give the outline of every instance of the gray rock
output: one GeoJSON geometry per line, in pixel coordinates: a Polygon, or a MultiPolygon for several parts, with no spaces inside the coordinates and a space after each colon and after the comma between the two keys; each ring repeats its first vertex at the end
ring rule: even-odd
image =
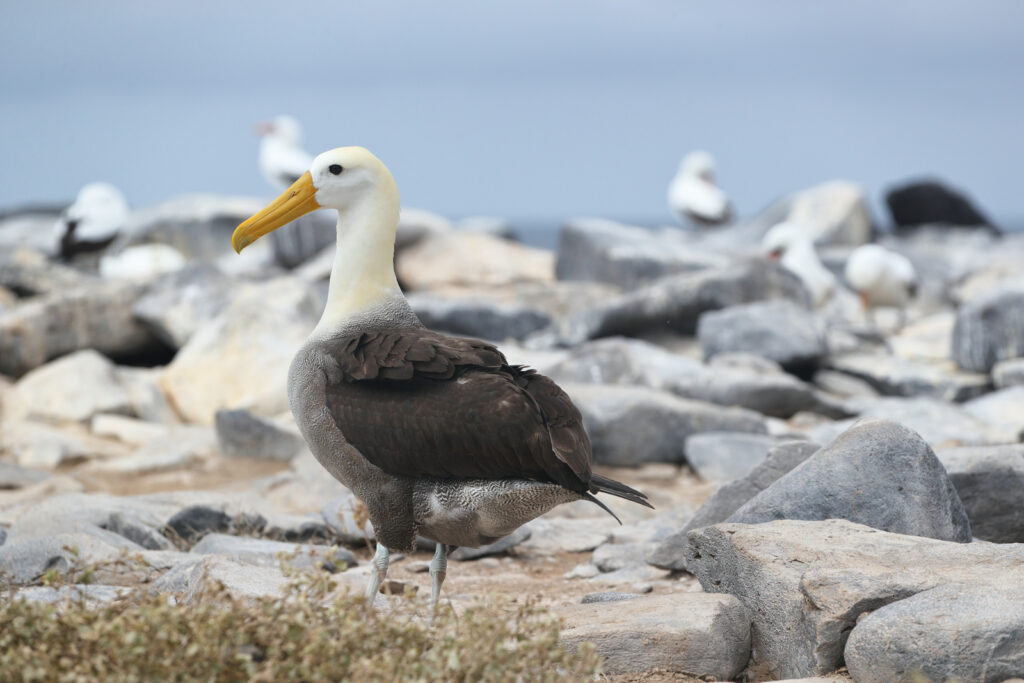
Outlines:
{"type": "Polygon", "coordinates": [[[96,283],[97,278],[75,268],[51,261],[45,254],[30,248],[22,247],[10,251],[0,250],[0,286],[5,288],[24,298],[74,289],[96,283]]]}
{"type": "Polygon", "coordinates": [[[588,604],[599,603],[616,602],[633,599],[641,597],[641,595],[634,593],[627,593],[611,591],[603,591],[605,592],[591,593],[586,595],[581,599],[580,604],[588,604]]]}
{"type": "Polygon", "coordinates": [[[6,529],[0,526],[0,546],[4,545],[7,539],[8,533],[6,529]]]}
{"type": "Polygon", "coordinates": [[[532,521],[526,526],[531,532],[531,537],[520,545],[525,550],[544,554],[567,553],[578,553],[591,551],[609,540],[615,522],[609,516],[595,518],[555,518],[541,517],[532,521]]]}
{"type": "Polygon", "coordinates": [[[375,533],[364,506],[351,492],[346,492],[332,498],[321,509],[321,514],[325,522],[341,543],[349,545],[362,545],[375,539],[375,533]]]}
{"type": "Polygon", "coordinates": [[[867,193],[860,185],[849,181],[837,180],[823,183],[794,193],[778,200],[753,220],[759,230],[752,236],[759,241],[764,232],[777,223],[786,221],[805,226],[808,238],[820,245],[845,245],[854,246],[870,242],[875,237],[867,193]]]}
{"type": "Polygon", "coordinates": [[[170,404],[160,386],[163,371],[162,368],[152,368],[130,367],[121,366],[116,368],[115,374],[128,395],[131,406],[131,412],[139,418],[148,422],[164,424],[180,424],[180,418],[170,404]]]}
{"type": "Polygon", "coordinates": [[[113,534],[103,540],[92,534],[80,533],[65,533],[39,538],[10,539],[0,546],[0,573],[17,585],[22,585],[36,580],[44,574],[52,570],[63,573],[73,566],[83,563],[98,563],[111,560],[120,555],[122,549],[141,551],[141,547],[113,534]]]}
{"type": "Polygon", "coordinates": [[[851,633],[845,648],[845,662],[856,683],[878,683],[928,681],[981,681],[999,683],[1024,673],[1024,583],[1012,586],[956,585],[940,586],[879,608],[859,621],[851,633]]]}
{"type": "Polygon", "coordinates": [[[557,613],[564,623],[560,636],[566,647],[575,648],[585,642],[593,643],[603,659],[605,673],[612,675],[638,673],[655,669],[671,673],[704,676],[717,680],[732,680],[746,665],[750,652],[750,614],[733,596],[696,593],[675,593],[620,601],[573,605],[558,608],[557,613]]]}
{"type": "Polygon", "coordinates": [[[669,537],[693,517],[693,508],[686,503],[666,509],[662,508],[656,515],[616,527],[613,531],[611,541],[616,544],[637,543],[658,543],[669,537]]]}
{"type": "Polygon", "coordinates": [[[971,541],[970,523],[959,498],[942,465],[926,442],[905,426],[879,419],[861,421],[743,505],[728,518],[729,522],[756,524],[782,519],[819,520],[834,518],[844,519],[891,532],[962,542],[971,541]]]}
{"type": "Polygon", "coordinates": [[[705,312],[756,301],[783,298],[808,306],[808,295],[801,281],[794,275],[780,266],[760,260],[753,260],[742,264],[721,269],[717,268],[665,277],[651,284],[622,295],[574,316],[569,322],[565,342],[572,344],[595,338],[618,335],[633,336],[654,332],[672,332],[691,335],[696,331],[698,318],[705,312]]]}
{"type": "Polygon", "coordinates": [[[1002,389],[1014,386],[1024,386],[1024,358],[1018,358],[999,362],[994,365],[992,369],[992,377],[996,388],[1002,389]]]}
{"type": "Polygon", "coordinates": [[[823,332],[813,314],[791,301],[777,300],[739,305],[703,314],[698,321],[697,336],[706,359],[725,353],[749,353],[777,362],[785,369],[799,373],[815,368],[828,352],[823,332]]]}
{"type": "Polygon", "coordinates": [[[92,349],[114,358],[140,355],[160,344],[149,329],[132,315],[131,306],[144,289],[142,285],[125,281],[111,281],[65,290],[27,300],[14,308],[0,313],[0,373],[19,376],[51,359],[82,349],[92,349]]]}
{"type": "Polygon", "coordinates": [[[491,544],[477,548],[459,547],[447,557],[457,561],[466,561],[479,559],[485,557],[505,554],[511,549],[531,538],[531,530],[527,527],[523,526],[506,536],[491,544]]]}
{"type": "Polygon", "coordinates": [[[777,436],[762,434],[723,432],[714,431],[695,434],[687,439],[686,446],[687,462],[701,478],[707,481],[727,482],[744,477],[763,461],[771,449],[787,441],[791,441],[792,437],[777,436]]]}
{"type": "Polygon", "coordinates": [[[427,327],[455,334],[491,340],[523,339],[535,332],[551,325],[552,319],[547,313],[527,306],[511,304],[500,304],[482,299],[468,298],[455,299],[427,293],[417,293],[409,296],[409,302],[416,314],[427,327]]]}
{"type": "Polygon", "coordinates": [[[830,673],[841,665],[846,638],[862,614],[941,585],[960,583],[979,585],[1020,585],[1024,580],[1024,545],[1000,545],[981,543],[957,543],[879,531],[843,520],[836,519],[814,522],[783,520],[757,525],[723,524],[692,530],[689,535],[689,563],[705,591],[735,595],[747,607],[753,619],[752,635],[755,663],[777,679],[830,673]]]}
{"type": "Polygon", "coordinates": [[[104,454],[104,450],[98,446],[97,440],[92,440],[77,430],[57,428],[31,421],[20,421],[3,424],[3,441],[1,451],[21,466],[31,468],[50,469],[65,465],[79,463],[104,454]]]}
{"type": "Polygon", "coordinates": [[[8,420],[30,419],[53,422],[70,421],[87,422],[97,413],[131,413],[131,403],[128,395],[117,379],[113,363],[95,351],[87,349],[63,357],[33,370],[19,380],[11,397],[6,403],[5,412],[8,420]]]}
{"type": "MultiPolygon", "coordinates": [[[[319,544],[332,543],[337,540],[333,531],[319,514],[298,515],[284,514],[270,514],[266,517],[263,532],[267,537],[281,541],[306,543],[310,542],[319,544]]],[[[236,527],[240,521],[235,519],[236,527]]]]}
{"type": "Polygon", "coordinates": [[[266,597],[282,597],[289,580],[277,566],[254,566],[214,555],[203,557],[194,562],[180,564],[163,575],[152,584],[151,590],[156,593],[169,593],[180,597],[181,603],[190,603],[201,600],[211,587],[219,584],[234,599],[250,599],[266,597]]]}
{"type": "Polygon", "coordinates": [[[263,460],[290,461],[305,445],[301,435],[284,429],[266,419],[257,416],[243,409],[221,410],[215,414],[215,425],[217,440],[222,453],[230,457],[245,457],[263,460]]]}
{"type": "Polygon", "coordinates": [[[167,530],[186,543],[192,542],[209,533],[229,531],[234,520],[232,516],[221,510],[202,505],[187,507],[174,514],[166,523],[167,530]]]}
{"type": "Polygon", "coordinates": [[[1015,386],[993,392],[966,402],[962,407],[965,412],[975,418],[989,425],[1003,436],[1005,440],[1014,442],[1024,440],[1024,386],[1015,386]]]}
{"type": "Polygon", "coordinates": [[[287,558],[287,564],[299,569],[320,568],[333,572],[343,567],[351,567],[357,564],[355,556],[347,549],[234,536],[218,533],[210,533],[205,536],[191,549],[191,553],[207,555],[213,554],[225,556],[235,561],[262,566],[277,566],[282,562],[282,557],[287,558]]]}
{"type": "Polygon", "coordinates": [[[957,313],[952,340],[952,359],[962,368],[969,371],[988,373],[998,362],[1024,356],[1024,286],[1000,288],[971,300],[961,306],[957,313]]]}
{"type": "Polygon", "coordinates": [[[595,549],[591,561],[601,572],[612,572],[636,565],[644,565],[644,557],[654,548],[652,543],[606,543],[595,549]]]}
{"type": "Polygon", "coordinates": [[[0,212],[0,250],[15,250],[26,248],[51,256],[55,254],[57,245],[53,235],[54,225],[68,205],[55,203],[51,205],[42,205],[18,207],[0,212]]]}
{"type": "Polygon", "coordinates": [[[643,228],[627,226],[607,219],[573,219],[561,227],[556,265],[556,277],[560,280],[584,280],[610,283],[631,289],[669,275],[728,265],[728,260],[722,256],[697,250],[669,232],[659,234],[643,228]]]}
{"type": "Polygon", "coordinates": [[[180,349],[202,325],[212,320],[224,310],[231,301],[233,280],[212,264],[196,263],[157,279],[143,296],[134,303],[132,310],[134,316],[148,325],[156,336],[173,349],[180,349]]]}
{"type": "Polygon", "coordinates": [[[975,538],[998,543],[1024,543],[1024,445],[1009,445],[1004,446],[962,448],[942,450],[937,453],[959,495],[971,524],[972,533],[975,538]]]}
{"type": "Polygon", "coordinates": [[[51,474],[38,470],[22,467],[16,464],[4,462],[0,461],[0,490],[18,489],[38,483],[52,476],[51,474]]]}
{"type": "Polygon", "coordinates": [[[740,408],[727,408],[703,402],[680,398],[666,392],[641,387],[607,386],[588,384],[562,384],[565,390],[580,410],[593,447],[595,462],[609,465],[626,466],[649,462],[683,463],[685,459],[685,445],[687,438],[696,433],[707,431],[727,431],[763,433],[765,429],[763,419],[755,413],[740,408]]]}
{"type": "Polygon", "coordinates": [[[897,356],[863,353],[855,353],[831,358],[827,364],[831,369],[862,380],[883,395],[912,397],[923,396],[949,401],[962,402],[983,394],[990,389],[990,380],[987,374],[959,371],[950,363],[939,363],[911,360],[897,356]]]}
{"type": "Polygon", "coordinates": [[[87,605],[94,605],[107,604],[126,597],[131,593],[131,589],[123,586],[94,585],[89,584],[76,584],[57,588],[40,586],[23,588],[16,593],[16,598],[35,603],[54,604],[66,602],[83,603],[87,605]]]}
{"type": "Polygon", "coordinates": [[[336,214],[328,211],[321,211],[305,215],[290,223],[288,229],[274,231],[271,236],[271,243],[275,262],[282,267],[290,269],[297,267],[311,259],[322,251],[335,245],[337,232],[337,223],[336,214]]]}
{"type": "Polygon", "coordinates": [[[723,522],[737,510],[784,475],[813,455],[821,448],[818,444],[805,441],[790,441],[776,446],[746,476],[725,484],[718,489],[680,530],[665,538],[646,559],[649,563],[661,568],[675,570],[688,570],[687,559],[687,533],[693,529],[723,522]]]}
{"type": "Polygon", "coordinates": [[[185,467],[193,463],[211,457],[215,450],[215,436],[208,428],[189,426],[180,426],[169,429],[165,436],[155,438],[143,444],[127,457],[108,460],[97,465],[98,469],[108,472],[118,472],[123,474],[161,471],[185,467]]]}

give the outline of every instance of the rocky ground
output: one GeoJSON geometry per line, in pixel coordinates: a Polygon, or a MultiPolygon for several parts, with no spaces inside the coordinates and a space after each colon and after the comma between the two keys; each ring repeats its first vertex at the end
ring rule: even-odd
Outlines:
{"type": "MultiPolygon", "coordinates": [[[[454,227],[436,216],[408,211],[399,229],[396,271],[418,314],[433,328],[498,341],[512,362],[529,364],[559,381],[583,412],[599,469],[648,493],[657,510],[609,500],[624,526],[587,502],[560,507],[488,549],[457,551],[445,587],[446,603],[459,610],[481,595],[507,602],[536,599],[563,617],[565,643],[596,642],[609,675],[620,680],[777,680],[818,676],[859,681],[929,680],[1000,681],[1024,674],[1024,259],[1024,238],[968,228],[925,226],[881,239],[914,261],[921,288],[902,329],[895,311],[882,311],[873,325],[847,290],[816,311],[798,278],[758,254],[760,234],[791,211],[817,226],[822,259],[838,274],[850,249],[873,238],[864,196],[846,183],[797,193],[752,221],[711,232],[647,231],[602,220],[578,220],[564,226],[557,254],[520,245],[493,223],[454,227]]],[[[326,292],[333,226],[314,217],[234,256],[229,233],[259,202],[195,196],[138,211],[114,247],[170,243],[189,259],[184,270],[134,279],[102,279],[89,262],[57,263],[47,239],[53,216],[20,213],[0,221],[0,567],[18,597],[46,602],[61,599],[51,579],[85,563],[100,563],[92,584],[80,588],[96,602],[119,600],[136,591],[160,591],[188,603],[211,578],[239,597],[280,594],[287,580],[280,557],[302,570],[331,572],[344,588],[363,589],[373,533],[357,500],[318,466],[296,433],[283,385],[289,360],[319,316],[326,292]]],[[[387,590],[416,601],[429,592],[425,550],[394,561],[387,590]]]]}

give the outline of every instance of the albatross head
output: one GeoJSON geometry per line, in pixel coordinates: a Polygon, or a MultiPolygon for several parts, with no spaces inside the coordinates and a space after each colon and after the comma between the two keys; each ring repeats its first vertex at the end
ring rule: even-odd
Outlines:
{"type": "Polygon", "coordinates": [[[339,213],[339,230],[348,223],[353,223],[353,229],[391,229],[391,236],[383,235],[393,242],[398,210],[398,196],[396,184],[389,170],[381,161],[365,148],[353,146],[333,149],[318,155],[313,161],[309,170],[265,208],[238,226],[232,237],[232,244],[237,253],[264,235],[312,211],[323,208],[336,209],[339,213]],[[359,214],[351,221],[343,220],[350,214],[359,214]]]}

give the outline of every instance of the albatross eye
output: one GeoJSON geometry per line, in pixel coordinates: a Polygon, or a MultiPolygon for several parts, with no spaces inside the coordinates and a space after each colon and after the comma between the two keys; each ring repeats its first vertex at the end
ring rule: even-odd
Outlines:
{"type": "Polygon", "coordinates": [[[335,175],[341,174],[343,170],[342,166],[338,164],[333,164],[328,167],[329,172],[335,175]]]}

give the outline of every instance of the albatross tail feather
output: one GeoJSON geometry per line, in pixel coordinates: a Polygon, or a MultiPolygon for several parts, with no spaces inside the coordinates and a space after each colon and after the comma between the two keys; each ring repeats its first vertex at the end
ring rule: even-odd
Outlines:
{"type": "Polygon", "coordinates": [[[654,509],[654,506],[650,504],[645,494],[622,483],[604,476],[597,474],[592,474],[590,481],[590,490],[593,492],[607,493],[622,498],[649,508],[654,509]]]}

